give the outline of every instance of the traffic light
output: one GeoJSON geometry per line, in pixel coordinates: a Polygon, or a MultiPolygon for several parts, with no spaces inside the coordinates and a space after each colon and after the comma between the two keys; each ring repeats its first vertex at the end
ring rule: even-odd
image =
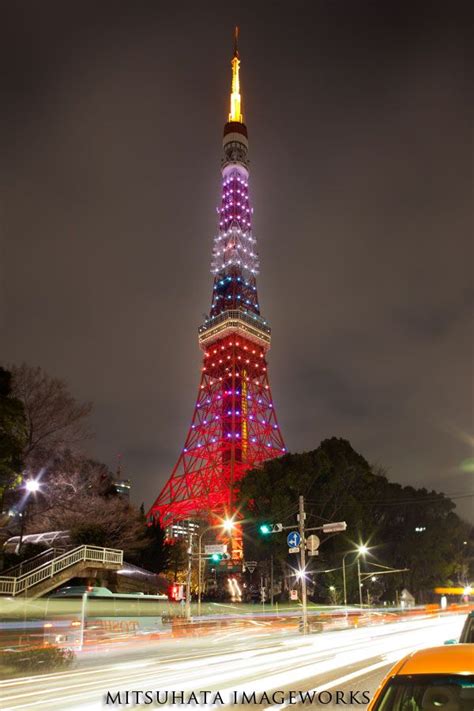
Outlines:
{"type": "Polygon", "coordinates": [[[262,523],[259,527],[260,533],[265,536],[274,533],[280,533],[283,529],[283,524],[279,523],[275,524],[266,523],[262,523]]]}
{"type": "Polygon", "coordinates": [[[223,560],[229,560],[230,558],[230,554],[228,553],[215,553],[211,554],[210,559],[213,562],[218,563],[223,560]]]}

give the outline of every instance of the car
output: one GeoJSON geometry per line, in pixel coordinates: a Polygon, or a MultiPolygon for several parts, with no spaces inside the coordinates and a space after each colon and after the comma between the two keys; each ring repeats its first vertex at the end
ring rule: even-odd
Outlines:
{"type": "Polygon", "coordinates": [[[408,655],[398,662],[385,677],[368,706],[367,711],[474,711],[474,648],[469,644],[458,644],[451,646],[439,646],[416,651],[408,655]]]}
{"type": "Polygon", "coordinates": [[[459,640],[460,643],[474,644],[474,611],[471,611],[468,615],[465,621],[459,640]]]}
{"type": "Polygon", "coordinates": [[[445,645],[450,645],[460,643],[474,644],[474,611],[471,611],[468,615],[464,623],[459,639],[455,638],[449,639],[445,641],[445,645]]]}

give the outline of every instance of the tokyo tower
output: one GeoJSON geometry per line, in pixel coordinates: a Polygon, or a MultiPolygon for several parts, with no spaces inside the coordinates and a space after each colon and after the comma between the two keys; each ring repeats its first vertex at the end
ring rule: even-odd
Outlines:
{"type": "Polygon", "coordinates": [[[242,113],[239,73],[240,65],[236,30],[232,67],[232,85],[229,117],[223,132],[222,185],[218,230],[214,240],[212,267],[214,282],[210,313],[198,330],[199,344],[204,353],[200,386],[190,428],[182,451],[168,481],[148,513],[148,519],[159,521],[162,526],[189,519],[212,519],[216,516],[231,516],[234,512],[234,485],[247,471],[265,460],[280,456],[286,451],[276,416],[269,383],[266,356],[271,340],[271,329],[261,314],[258,300],[256,278],[259,267],[256,243],[252,230],[252,210],[249,195],[248,136],[242,113]]]}

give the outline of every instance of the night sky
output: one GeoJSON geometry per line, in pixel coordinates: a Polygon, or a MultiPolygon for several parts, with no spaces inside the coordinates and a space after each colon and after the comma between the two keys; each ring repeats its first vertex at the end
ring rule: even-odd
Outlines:
{"type": "MultiPolygon", "coordinates": [[[[269,359],[271,384],[282,431],[290,452],[316,448],[325,436],[343,436],[371,462],[386,466],[390,479],[458,494],[471,491],[472,379],[471,125],[469,60],[470,3],[315,0],[304,2],[119,2],[4,2],[1,15],[0,202],[0,333],[2,361],[34,364],[66,380],[77,399],[95,401],[90,454],[115,468],[117,454],[122,452],[125,472],[133,481],[133,500],[150,505],[168,477],[182,447],[196,397],[201,361],[196,332],[210,306],[212,238],[217,228],[222,130],[228,111],[233,25],[241,25],[241,72],[245,119],[249,130],[254,228],[261,260],[260,304],[274,332],[269,359]]],[[[472,509],[472,499],[459,498],[458,511],[467,517],[472,509]]]]}

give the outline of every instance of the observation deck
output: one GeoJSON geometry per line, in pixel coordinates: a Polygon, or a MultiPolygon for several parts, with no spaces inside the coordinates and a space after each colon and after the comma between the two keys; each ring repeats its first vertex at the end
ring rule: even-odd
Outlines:
{"type": "Polygon", "coordinates": [[[207,320],[198,330],[199,345],[205,350],[209,344],[220,338],[226,337],[232,333],[239,333],[248,340],[252,341],[268,350],[271,342],[271,329],[261,316],[240,310],[230,310],[222,312],[218,315],[207,320]]]}

